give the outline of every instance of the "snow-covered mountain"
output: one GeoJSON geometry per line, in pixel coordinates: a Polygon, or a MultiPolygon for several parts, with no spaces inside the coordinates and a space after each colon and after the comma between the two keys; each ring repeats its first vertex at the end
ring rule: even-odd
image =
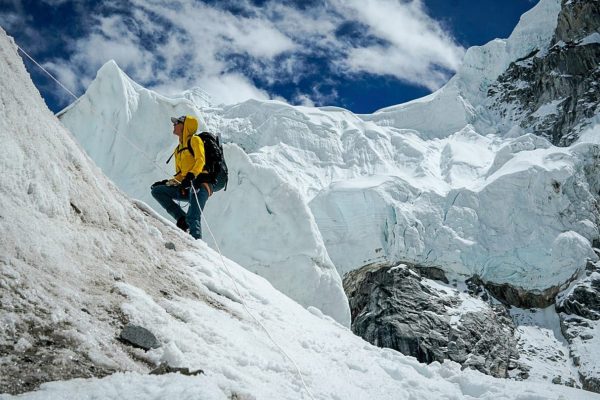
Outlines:
{"type": "Polygon", "coordinates": [[[2,173],[0,177],[1,282],[0,387],[3,392],[16,393],[31,390],[48,381],[39,390],[23,394],[19,399],[101,398],[106,399],[263,399],[396,398],[483,399],[596,398],[593,394],[567,388],[495,379],[470,370],[461,371],[459,365],[451,362],[427,366],[394,351],[370,345],[315,308],[305,309],[278,291],[265,280],[229,260],[224,260],[202,241],[194,241],[143,204],[125,197],[99,170],[71,136],[45,106],[19,58],[15,44],[0,29],[0,124],[2,173]],[[129,323],[143,326],[155,333],[160,345],[146,352],[128,346],[116,339],[123,325],[129,323]],[[205,373],[196,376],[144,374],[161,361],[173,367],[201,368],[205,373]]]}
{"type": "MultiPolygon", "coordinates": [[[[168,116],[190,113],[199,116],[204,128],[222,135],[231,172],[229,189],[209,199],[205,215],[224,255],[268,279],[274,286],[304,306],[315,306],[344,325],[351,317],[339,277],[370,265],[390,266],[408,262],[423,267],[440,268],[449,282],[475,281],[491,298],[513,306],[544,309],[541,319],[519,310],[510,311],[515,326],[497,329],[514,332],[521,353],[528,354],[540,337],[552,336],[543,345],[555,348],[521,360],[520,376],[583,386],[593,390],[600,377],[593,361],[578,369],[571,364],[588,344],[563,338],[559,324],[569,319],[546,307],[555,307],[556,294],[584,278],[586,268],[599,259],[592,247],[600,239],[598,201],[600,186],[600,139],[594,126],[598,117],[595,89],[596,56],[600,45],[594,40],[600,17],[594,2],[543,0],[523,16],[510,37],[467,50],[461,70],[443,88],[424,98],[361,116],[337,107],[307,108],[274,101],[249,101],[232,105],[216,105],[198,88],[176,97],[165,97],[136,85],[113,61],[103,66],[83,97],[58,115],[102,170],[125,192],[150,204],[162,213],[150,195],[148,184],[173,172],[161,166],[174,145],[168,116]],[[569,96],[570,107],[558,109],[559,100],[569,96]],[[572,65],[579,65],[577,74],[568,74],[572,65]],[[571,147],[556,147],[574,142],[571,147]]],[[[508,377],[511,360],[503,359],[499,367],[508,377]]]]}
{"type": "Polygon", "coordinates": [[[58,115],[80,144],[76,144],[47,111],[3,32],[2,40],[3,157],[9,172],[2,181],[2,228],[2,320],[0,365],[2,390],[21,393],[49,380],[108,375],[118,371],[146,372],[162,361],[170,365],[205,369],[206,377],[169,380],[134,374],[49,385],[30,398],[67,397],[80,385],[89,395],[117,386],[105,398],[131,396],[134,386],[175,393],[177,384],[192,398],[309,398],[292,365],[245,311],[246,303],[297,362],[315,398],[385,398],[398,397],[431,398],[562,398],[592,398],[590,393],[536,385],[540,380],[600,391],[600,368],[595,356],[600,345],[600,282],[598,267],[600,160],[596,80],[600,44],[597,39],[600,16],[596,2],[541,0],[519,23],[509,38],[469,49],[459,73],[442,88],[428,97],[361,116],[336,107],[296,107],[277,101],[252,101],[231,105],[215,105],[201,89],[195,88],[168,98],[137,85],[112,61],[103,66],[83,97],[58,115]],[[209,199],[205,216],[234,276],[226,274],[205,223],[205,242],[192,243],[142,202],[132,202],[103,177],[79,145],[120,190],[162,211],[150,196],[149,184],[173,173],[164,163],[175,145],[168,116],[196,114],[205,128],[223,136],[230,173],[229,188],[209,199]],[[149,327],[163,346],[149,351],[133,350],[114,340],[122,326],[130,322],[149,327]],[[447,359],[495,376],[529,380],[527,388],[464,371],[447,359]],[[378,350],[348,332],[352,312],[352,330],[375,344],[395,349],[434,364],[428,368],[391,350],[378,350]],[[307,311],[246,270],[257,273],[307,311]],[[29,145],[35,137],[43,151],[29,145]],[[330,382],[319,382],[324,370],[330,382]]]}

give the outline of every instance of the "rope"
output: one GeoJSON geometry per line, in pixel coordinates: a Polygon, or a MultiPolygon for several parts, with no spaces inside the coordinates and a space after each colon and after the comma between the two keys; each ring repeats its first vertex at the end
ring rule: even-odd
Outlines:
{"type": "Polygon", "coordinates": [[[18,50],[19,50],[24,54],[36,65],[41,69],[60,86],[67,92],[76,100],[79,98],[74,94],[67,88],[57,79],[41,65],[34,59],[23,49],[19,46],[17,45],[18,50]]]}
{"type": "MultiPolygon", "coordinates": [[[[191,188],[194,192],[195,199],[201,216],[206,225],[219,254],[221,262],[229,277],[233,283],[237,294],[241,300],[241,304],[245,310],[251,317],[264,331],[272,342],[280,351],[294,366],[303,386],[310,398],[314,400],[313,396],[306,384],[303,376],[297,364],[291,356],[277,343],[263,323],[249,310],[236,282],[225,261],[219,246],[210,226],[200,206],[196,190],[192,183],[191,188]]],[[[79,98],[74,94],[24,50],[17,44],[17,48],[31,60],[36,65],[41,69],[61,87],[67,92],[76,100],[79,98]]],[[[165,171],[164,167],[159,165],[143,150],[118,131],[115,126],[110,126],[116,134],[124,139],[157,167],[160,171],[165,171]]],[[[89,109],[96,115],[93,106],[89,109]]]]}
{"type": "MultiPolygon", "coordinates": [[[[108,125],[116,134],[116,135],[124,140],[130,145],[144,155],[148,160],[152,162],[155,167],[160,171],[169,175],[170,174],[163,166],[159,164],[151,157],[141,148],[118,130],[115,125],[108,125]]],[[[17,45],[18,50],[19,50],[25,55],[36,65],[41,69],[53,80],[76,100],[80,99],[76,95],[67,88],[55,77],[46,69],[41,65],[34,59],[23,49],[17,45]]],[[[96,112],[94,108],[90,107],[91,112],[98,117],[100,117],[96,112]]]]}
{"type": "Polygon", "coordinates": [[[244,299],[233,276],[225,262],[216,239],[200,206],[196,190],[192,182],[191,189],[194,194],[195,198],[201,217],[205,222],[212,239],[216,247],[223,265],[226,271],[233,283],[237,294],[242,301],[242,305],[246,311],[266,333],[269,338],[287,359],[293,364],[300,379],[307,393],[309,394],[310,398],[314,400],[313,396],[306,384],[303,376],[297,364],[291,356],[277,343],[268,330],[250,311],[247,307],[244,299]]]}

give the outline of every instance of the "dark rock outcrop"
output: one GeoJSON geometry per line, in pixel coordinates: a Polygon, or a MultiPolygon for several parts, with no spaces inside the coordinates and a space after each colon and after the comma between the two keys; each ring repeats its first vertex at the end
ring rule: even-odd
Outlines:
{"type": "Polygon", "coordinates": [[[392,348],[426,363],[448,359],[496,377],[507,377],[509,368],[517,368],[517,346],[514,337],[514,324],[503,306],[492,307],[481,301],[482,309],[475,311],[460,311],[462,301],[456,289],[435,283],[421,276],[416,265],[402,264],[394,267],[377,265],[364,267],[345,276],[344,287],[349,298],[352,317],[352,331],[377,346],[392,348]]]}
{"type": "Polygon", "coordinates": [[[562,8],[558,17],[557,26],[553,42],[556,43],[560,41],[567,42],[571,42],[580,40],[595,32],[600,31],[600,1],[596,0],[563,0],[562,8]]]}
{"type": "Polygon", "coordinates": [[[573,362],[579,368],[580,379],[584,389],[600,393],[600,374],[597,370],[595,363],[595,356],[587,354],[590,348],[586,344],[590,339],[599,343],[600,339],[594,336],[600,324],[600,269],[597,264],[589,263],[586,269],[586,277],[577,282],[574,286],[559,295],[556,304],[556,309],[559,314],[562,334],[568,341],[573,362]]]}
{"type": "Polygon", "coordinates": [[[491,282],[484,282],[477,275],[470,279],[466,282],[476,285],[484,287],[494,298],[508,306],[513,306],[521,308],[545,308],[554,304],[557,294],[568,285],[571,280],[560,286],[554,286],[542,291],[529,291],[517,286],[506,284],[499,284],[491,282]]]}
{"type": "Polygon", "coordinates": [[[489,87],[488,94],[491,100],[491,109],[502,118],[507,126],[518,125],[525,130],[549,139],[554,145],[567,146],[574,142],[600,109],[600,43],[582,41],[589,35],[600,30],[600,2],[585,0],[564,0],[558,19],[555,35],[548,49],[537,49],[527,56],[510,64],[507,70],[497,78],[497,82],[489,87]]]}

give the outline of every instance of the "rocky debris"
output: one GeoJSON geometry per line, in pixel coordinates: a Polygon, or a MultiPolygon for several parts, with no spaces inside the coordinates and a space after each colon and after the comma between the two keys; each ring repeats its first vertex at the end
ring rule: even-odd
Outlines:
{"type": "Polygon", "coordinates": [[[151,349],[160,347],[160,344],[156,337],[149,331],[142,327],[130,324],[129,324],[124,327],[119,337],[120,340],[135,347],[140,348],[147,351],[151,349]]]}
{"type": "Polygon", "coordinates": [[[507,377],[509,369],[519,368],[516,341],[514,337],[515,327],[505,308],[501,305],[493,307],[459,292],[454,288],[442,285],[425,278],[418,271],[422,269],[412,264],[405,263],[397,266],[381,265],[368,266],[345,275],[344,286],[350,302],[353,332],[377,346],[392,348],[426,363],[448,359],[496,377],[507,377]],[[466,298],[478,302],[477,309],[461,307],[466,298]]]}
{"type": "Polygon", "coordinates": [[[30,320],[24,319],[14,326],[14,340],[0,339],[0,393],[18,394],[35,390],[42,384],[50,381],[80,378],[104,377],[115,372],[112,368],[95,364],[72,338],[72,327],[64,323],[54,323],[36,318],[30,320]]]}
{"type": "Polygon", "coordinates": [[[201,375],[199,374],[204,374],[204,371],[200,369],[192,371],[188,368],[170,367],[167,362],[162,362],[156,369],[152,370],[149,374],[154,375],[162,375],[172,373],[179,373],[183,375],[192,376],[201,375]]]}
{"type": "Polygon", "coordinates": [[[165,244],[165,248],[169,249],[170,250],[176,250],[176,247],[174,243],[172,242],[166,242],[165,244]]]}
{"type": "Polygon", "coordinates": [[[557,376],[552,379],[552,383],[555,384],[559,384],[571,387],[578,387],[578,386],[574,379],[570,378],[567,380],[562,380],[564,379],[560,376],[557,376]]]}
{"type": "Polygon", "coordinates": [[[510,64],[507,70],[497,78],[497,82],[489,87],[488,93],[490,109],[504,120],[507,127],[518,125],[524,130],[545,137],[555,145],[567,146],[574,142],[600,109],[600,43],[582,43],[582,39],[600,30],[600,6],[598,1],[577,0],[579,1],[564,1],[558,19],[555,35],[549,49],[536,49],[527,56],[510,64]]]}
{"type": "Polygon", "coordinates": [[[600,330],[600,267],[595,263],[589,262],[586,271],[586,276],[557,297],[556,309],[559,313],[561,330],[569,345],[570,355],[574,363],[579,369],[580,379],[584,389],[600,393],[600,372],[596,367],[597,351],[600,347],[600,338],[598,334],[600,330]]]}

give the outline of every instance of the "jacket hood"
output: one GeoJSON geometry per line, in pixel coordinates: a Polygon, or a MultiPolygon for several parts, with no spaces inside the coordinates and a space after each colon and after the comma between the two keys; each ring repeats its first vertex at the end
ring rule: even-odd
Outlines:
{"type": "Polygon", "coordinates": [[[199,124],[197,118],[193,116],[188,115],[187,114],[184,122],[183,131],[182,143],[187,143],[190,138],[196,133],[199,124]]]}

